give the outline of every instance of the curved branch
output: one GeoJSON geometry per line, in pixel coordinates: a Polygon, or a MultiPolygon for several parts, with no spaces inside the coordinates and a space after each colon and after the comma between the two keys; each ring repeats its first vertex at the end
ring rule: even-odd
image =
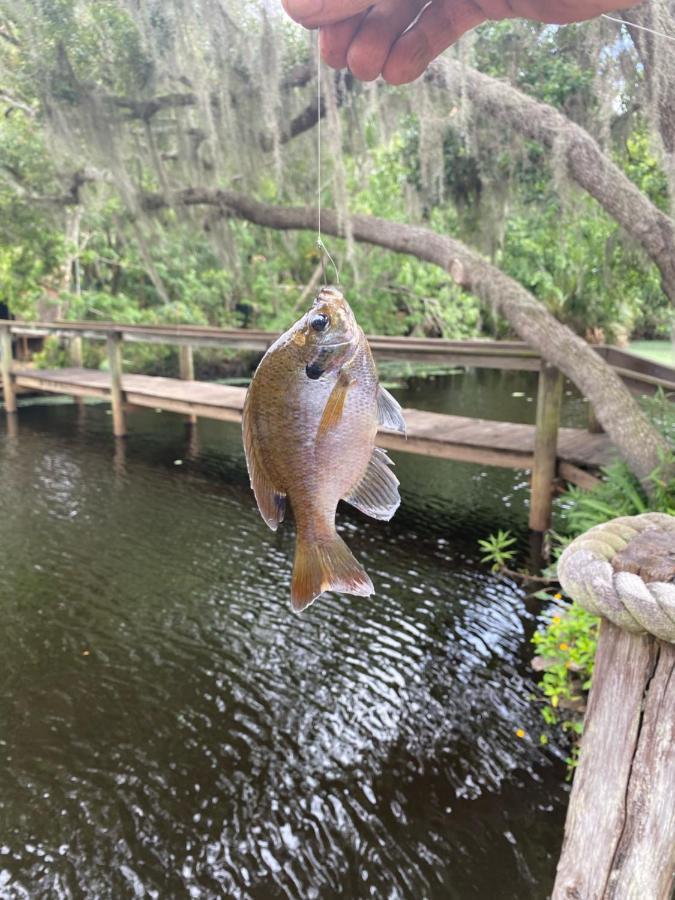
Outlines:
{"type": "Polygon", "coordinates": [[[35,118],[36,112],[32,107],[23,101],[13,96],[5,90],[0,89],[0,102],[7,104],[9,108],[5,115],[7,115],[14,109],[20,110],[31,118],[35,118]]]}
{"type": "Polygon", "coordinates": [[[594,138],[585,130],[550,105],[535,100],[507,83],[450,60],[433,67],[430,77],[458,96],[464,93],[483,115],[505,123],[526,136],[555,150],[566,162],[568,175],[585,190],[637,241],[660,270],[664,292],[675,304],[675,222],[655,206],[601,150],[594,138]]]}
{"type": "MultiPolygon", "coordinates": [[[[475,251],[454,238],[438,234],[424,227],[404,224],[366,215],[352,215],[349,220],[354,239],[413,256],[439,266],[453,277],[455,281],[478,296],[482,301],[499,309],[520,337],[569,377],[592,403],[598,419],[637,476],[644,480],[657,466],[668,450],[667,444],[651,424],[618,376],[584,341],[556,319],[523,286],[489,263],[475,251]]],[[[311,207],[283,207],[261,203],[237,192],[202,188],[189,188],[175,193],[174,203],[190,206],[207,204],[217,206],[232,215],[266,227],[284,230],[316,230],[318,223],[318,210],[311,207]]],[[[345,232],[334,210],[322,210],[321,226],[324,233],[343,237],[345,232]]],[[[167,205],[167,200],[158,194],[144,196],[142,203],[146,211],[159,210],[167,205]]]]}

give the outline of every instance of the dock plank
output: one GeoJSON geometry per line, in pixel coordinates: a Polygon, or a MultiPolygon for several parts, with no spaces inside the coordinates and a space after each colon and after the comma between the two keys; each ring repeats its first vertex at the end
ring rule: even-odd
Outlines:
{"type": "MultiPolygon", "coordinates": [[[[449,415],[407,408],[404,412],[408,428],[408,438],[382,430],[377,442],[390,449],[444,458],[512,468],[531,468],[534,450],[535,428],[531,425],[449,415]]],[[[207,382],[123,373],[122,388],[128,404],[228,421],[240,421],[246,392],[245,388],[207,382]]],[[[43,370],[14,368],[16,385],[54,393],[79,396],[110,397],[111,381],[108,372],[77,368],[43,370]]],[[[583,469],[595,469],[610,462],[616,452],[606,434],[591,434],[580,429],[560,428],[558,440],[558,461],[583,469]]]]}

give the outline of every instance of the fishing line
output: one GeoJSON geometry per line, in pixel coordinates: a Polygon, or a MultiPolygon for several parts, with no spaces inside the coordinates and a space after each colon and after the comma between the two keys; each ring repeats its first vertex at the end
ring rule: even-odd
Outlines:
{"type": "Polygon", "coordinates": [[[656,36],[670,41],[675,42],[675,36],[664,33],[645,26],[606,14],[601,14],[602,17],[608,20],[624,25],[629,28],[635,28],[649,33],[656,36]]]}
{"type": "Polygon", "coordinates": [[[318,225],[316,244],[319,250],[324,286],[326,285],[326,271],[324,254],[333,266],[336,278],[336,284],[340,285],[340,281],[338,269],[331,255],[322,239],[321,228],[321,150],[322,146],[321,133],[322,114],[321,103],[322,99],[321,80],[320,29],[317,29],[317,43],[316,47],[317,69],[316,75],[317,79],[317,191],[318,225]]]}

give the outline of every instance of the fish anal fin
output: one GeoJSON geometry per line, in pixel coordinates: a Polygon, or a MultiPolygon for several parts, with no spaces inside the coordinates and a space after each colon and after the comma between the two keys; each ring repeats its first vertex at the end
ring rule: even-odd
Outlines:
{"type": "Polygon", "coordinates": [[[255,440],[252,417],[247,402],[244,407],[242,429],[245,454],[250,481],[260,513],[262,517],[271,530],[276,531],[278,524],[284,519],[286,502],[286,497],[285,493],[276,489],[268,475],[255,440]]]}
{"type": "Polygon", "coordinates": [[[352,380],[346,373],[341,372],[326,403],[319,425],[317,435],[318,439],[324,436],[341,421],[348,392],[352,384],[352,380]]]}
{"type": "Polygon", "coordinates": [[[400,498],[398,490],[399,481],[389,467],[393,464],[384,450],[375,447],[366,471],[359,483],[343,499],[367,515],[373,518],[387,521],[392,518],[400,504],[400,498]]]}
{"type": "Polygon", "coordinates": [[[406,425],[400,404],[396,400],[387,390],[380,385],[378,388],[377,400],[378,412],[378,420],[381,427],[406,435],[406,425]]]}
{"type": "Polygon", "coordinates": [[[291,591],[291,601],[293,610],[300,613],[325,591],[333,591],[360,596],[370,596],[374,591],[372,581],[341,538],[336,533],[332,539],[314,542],[303,539],[299,534],[296,549],[291,591]]]}

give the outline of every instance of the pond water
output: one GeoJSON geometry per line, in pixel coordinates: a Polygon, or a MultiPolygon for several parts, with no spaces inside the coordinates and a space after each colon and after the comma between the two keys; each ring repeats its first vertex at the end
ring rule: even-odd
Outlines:
{"type": "MultiPolygon", "coordinates": [[[[300,617],[288,610],[293,531],[287,524],[274,534],[262,523],[249,490],[238,426],[203,421],[190,439],[179,417],[146,411],[130,415],[130,437],[116,448],[105,405],[39,404],[20,409],[18,434],[10,435],[0,417],[0,609],[4,634],[0,675],[0,896],[4,898],[282,898],[544,898],[550,890],[561,838],[567,794],[561,748],[538,746],[542,726],[529,664],[533,608],[518,585],[494,577],[478,561],[476,538],[502,526],[526,535],[527,478],[521,473],[402,455],[396,458],[404,503],[392,523],[377,523],[346,507],[339,512],[339,528],[374,580],[378,594],[370,600],[326,595],[300,617]]],[[[527,374],[482,372],[411,383],[398,397],[410,405],[531,421],[534,379],[527,374]]],[[[578,418],[581,402],[571,397],[567,417],[578,418]]]]}

